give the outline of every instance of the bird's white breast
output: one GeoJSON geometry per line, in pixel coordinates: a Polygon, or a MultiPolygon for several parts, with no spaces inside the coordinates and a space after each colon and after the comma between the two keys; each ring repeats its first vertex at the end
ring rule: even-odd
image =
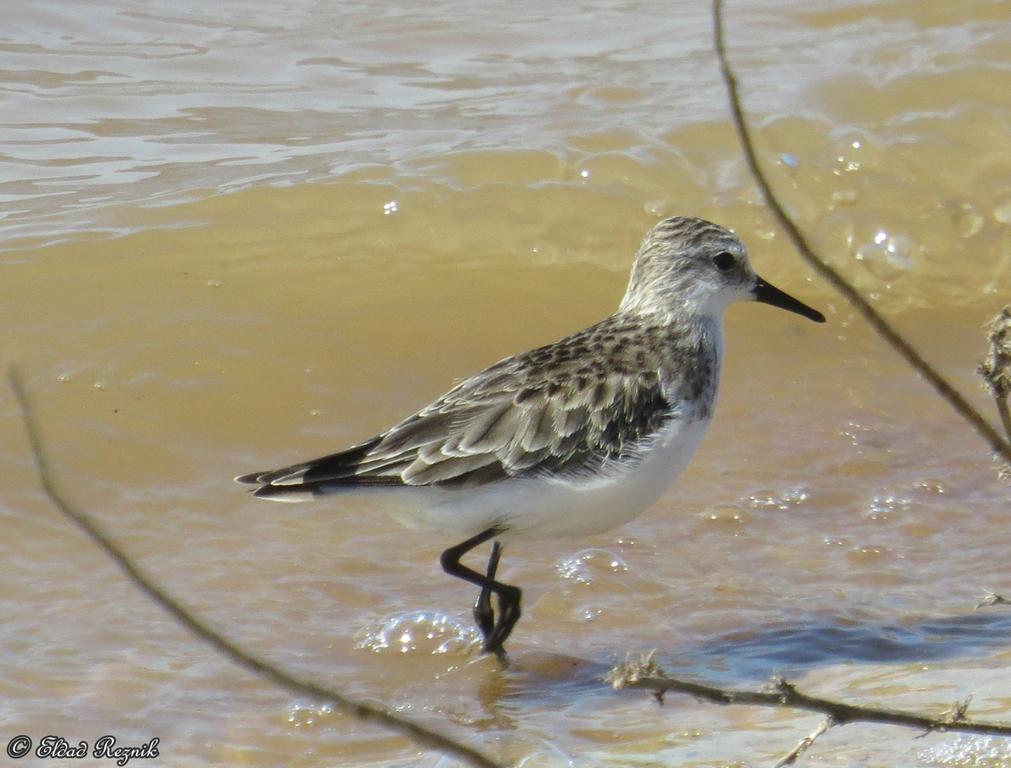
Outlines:
{"type": "Polygon", "coordinates": [[[543,473],[524,478],[514,478],[470,489],[411,488],[399,495],[399,502],[388,508],[401,524],[441,531],[466,538],[498,525],[504,529],[501,540],[587,535],[607,531],[634,518],[652,504],[674,483],[690,462],[712,420],[723,353],[722,322],[715,316],[699,329],[709,341],[714,364],[699,401],[680,400],[676,390],[669,391],[673,415],[650,440],[623,459],[605,462],[600,471],[558,476],[543,473]]]}
{"type": "Polygon", "coordinates": [[[402,524],[441,531],[465,538],[494,526],[505,527],[502,540],[587,535],[608,530],[634,518],[660,497],[685,469],[708,428],[711,419],[707,416],[691,420],[672,419],[654,436],[648,448],[629,460],[611,462],[598,474],[585,473],[566,477],[537,476],[506,481],[466,490],[443,490],[435,488],[413,488],[385,497],[388,511],[402,524]]]}
{"type": "Polygon", "coordinates": [[[616,462],[597,477],[544,480],[542,487],[529,489],[529,512],[516,511],[511,536],[580,536],[607,531],[636,517],[660,497],[674,482],[688,465],[708,427],[710,418],[686,422],[671,420],[654,438],[650,446],[636,461],[624,464],[616,462]]]}

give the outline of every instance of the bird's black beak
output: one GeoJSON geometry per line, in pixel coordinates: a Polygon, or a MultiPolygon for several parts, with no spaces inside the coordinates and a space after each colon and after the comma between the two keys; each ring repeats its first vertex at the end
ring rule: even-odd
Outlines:
{"type": "Polygon", "coordinates": [[[826,321],[823,314],[794,298],[788,294],[763,280],[761,277],[757,277],[757,281],[753,290],[756,301],[769,304],[801,315],[819,323],[826,321]]]}

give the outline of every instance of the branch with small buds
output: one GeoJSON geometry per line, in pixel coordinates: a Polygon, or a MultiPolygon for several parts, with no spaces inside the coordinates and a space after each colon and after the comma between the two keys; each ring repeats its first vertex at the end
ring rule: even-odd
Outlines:
{"type": "Polygon", "coordinates": [[[776,765],[790,765],[823,733],[833,726],[857,722],[873,722],[918,729],[924,733],[952,731],[991,735],[1011,736],[1011,723],[995,723],[969,719],[967,713],[971,697],[956,703],[947,710],[935,716],[898,710],[852,704],[806,694],[785,679],[775,677],[770,688],[763,690],[727,689],[677,678],[668,674],[656,661],[652,652],[637,660],[629,659],[615,667],[605,679],[616,689],[635,688],[649,691],[662,706],[667,693],[682,693],[704,701],[724,705],[749,705],[800,709],[825,714],[828,719],[814,732],[802,740],[776,765]]]}

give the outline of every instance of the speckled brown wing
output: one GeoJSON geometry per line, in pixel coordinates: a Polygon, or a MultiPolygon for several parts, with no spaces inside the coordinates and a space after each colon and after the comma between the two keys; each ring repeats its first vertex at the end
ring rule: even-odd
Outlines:
{"type": "Polygon", "coordinates": [[[631,457],[670,419],[677,415],[665,395],[672,382],[661,380],[662,353],[635,345],[636,331],[611,320],[551,345],[504,360],[466,380],[415,415],[370,440],[340,453],[272,472],[249,475],[238,479],[263,485],[257,495],[278,496],[286,493],[335,491],[344,486],[379,485],[434,486],[465,489],[508,478],[546,472],[563,474],[593,471],[609,460],[631,457]]]}

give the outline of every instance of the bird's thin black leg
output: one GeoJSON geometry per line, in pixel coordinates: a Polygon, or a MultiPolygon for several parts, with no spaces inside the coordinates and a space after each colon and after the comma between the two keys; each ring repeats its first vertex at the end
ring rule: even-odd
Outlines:
{"type": "MultiPolygon", "coordinates": [[[[482,634],[484,641],[488,641],[494,627],[494,613],[491,602],[491,589],[485,584],[481,589],[473,610],[473,614],[478,627],[482,634]]],[[[486,578],[490,580],[495,579],[502,548],[500,542],[494,541],[486,572],[486,578]]]]}
{"type": "MultiPolygon", "coordinates": [[[[443,552],[440,559],[442,567],[446,573],[457,577],[495,593],[498,597],[499,614],[484,642],[483,652],[495,653],[500,659],[505,660],[504,643],[521,615],[520,604],[522,592],[519,588],[501,583],[493,578],[477,572],[461,564],[459,559],[472,549],[501,533],[502,529],[493,527],[443,552]]],[[[497,569],[497,559],[495,565],[497,569]]]]}

